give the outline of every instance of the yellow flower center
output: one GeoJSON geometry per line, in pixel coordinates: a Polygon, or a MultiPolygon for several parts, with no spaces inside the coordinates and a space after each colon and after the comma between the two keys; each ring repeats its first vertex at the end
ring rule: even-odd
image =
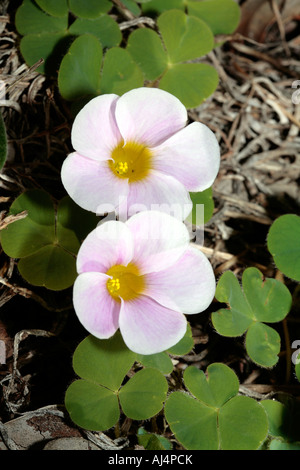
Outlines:
{"type": "Polygon", "coordinates": [[[142,293],[145,287],[145,283],[144,276],[140,275],[138,268],[134,265],[130,263],[128,266],[116,265],[110,268],[106,274],[111,277],[107,282],[107,287],[108,291],[112,297],[116,300],[120,301],[120,297],[121,298],[126,301],[135,299],[142,293]]]}
{"type": "Polygon", "coordinates": [[[111,160],[109,160],[109,167],[115,175],[121,178],[127,178],[131,182],[139,181],[147,176],[151,168],[152,155],[149,149],[144,145],[134,142],[128,142],[124,145],[123,140],[113,150],[111,153],[111,160]]]}

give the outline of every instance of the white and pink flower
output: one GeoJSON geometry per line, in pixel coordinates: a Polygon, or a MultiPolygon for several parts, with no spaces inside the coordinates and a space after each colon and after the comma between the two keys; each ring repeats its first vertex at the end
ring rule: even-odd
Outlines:
{"type": "Polygon", "coordinates": [[[204,254],[189,244],[189,234],[185,225],[176,218],[158,211],[143,211],[133,216],[125,222],[109,221],[99,226],[88,235],[80,248],[77,259],[77,270],[79,274],[74,284],[73,297],[75,311],[82,325],[94,336],[101,339],[109,338],[119,329],[128,348],[140,354],[153,354],[166,350],[175,344],[184,336],[187,326],[185,314],[194,314],[204,311],[210,304],[215,294],[215,279],[212,267],[204,254]]]}
{"type": "Polygon", "coordinates": [[[216,137],[208,127],[198,122],[194,122],[186,126],[188,117],[186,109],[176,97],[160,89],[146,87],[131,90],[120,97],[114,94],[104,94],[93,99],[85,105],[75,118],[71,134],[72,144],[75,151],[69,155],[63,163],[61,175],[65,189],[77,204],[87,210],[97,213],[103,213],[102,207],[112,207],[118,215],[123,210],[126,203],[126,210],[139,205],[150,210],[154,205],[162,207],[178,206],[183,208],[182,221],[190,212],[192,207],[189,192],[197,192],[205,190],[213,184],[219,169],[220,159],[220,151],[216,137]]]}

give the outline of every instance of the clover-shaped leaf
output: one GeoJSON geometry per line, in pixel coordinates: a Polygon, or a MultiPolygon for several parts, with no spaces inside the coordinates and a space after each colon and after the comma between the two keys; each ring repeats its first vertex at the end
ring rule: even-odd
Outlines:
{"type": "Polygon", "coordinates": [[[17,214],[27,210],[27,216],[10,224],[7,228],[1,231],[1,241],[4,252],[12,258],[19,258],[18,267],[21,274],[29,283],[39,286],[44,286],[52,290],[61,290],[71,286],[76,278],[75,258],[81,242],[90,230],[96,226],[97,220],[94,214],[88,213],[80,208],[67,196],[55,208],[52,199],[46,192],[39,190],[28,190],[17,198],[10,207],[10,214],[17,214]],[[70,221],[70,213],[77,216],[70,221]],[[82,230],[82,222],[85,221],[84,230],[82,230]]]}
{"type": "Polygon", "coordinates": [[[87,97],[92,97],[102,93],[115,93],[120,95],[133,88],[139,87],[143,85],[143,78],[142,73],[129,54],[126,50],[119,47],[115,47],[108,49],[103,59],[103,51],[99,40],[93,34],[85,34],[75,39],[66,55],[64,56],[60,66],[58,77],[58,82],[60,93],[65,99],[70,101],[87,97]]]}
{"type": "Polygon", "coordinates": [[[157,80],[160,88],[173,94],[181,100],[185,106],[190,108],[198,105],[214,91],[218,83],[218,75],[215,69],[209,65],[197,63],[185,63],[188,61],[205,55],[213,48],[214,38],[210,28],[200,19],[190,16],[179,10],[170,10],[161,14],[157,21],[158,26],[162,39],[152,30],[145,28],[132,32],[128,39],[127,49],[142,71],[146,80],[157,80]]]}
{"type": "Polygon", "coordinates": [[[207,367],[207,379],[202,371],[193,366],[188,367],[185,371],[183,377],[186,386],[195,397],[190,396],[183,392],[173,392],[169,397],[165,406],[165,415],[172,431],[180,443],[188,450],[257,450],[267,437],[268,427],[268,421],[266,413],[263,407],[253,399],[245,396],[237,396],[239,384],[236,376],[230,368],[221,363],[214,363],[207,367]]]}
{"type": "Polygon", "coordinates": [[[114,336],[106,340],[100,340],[90,335],[80,343],[74,353],[73,360],[73,367],[80,379],[73,382],[66,391],[65,404],[72,420],[78,425],[86,429],[99,431],[108,429],[117,423],[120,415],[120,406],[125,414],[132,419],[148,419],[159,412],[163,405],[167,392],[167,382],[163,374],[156,369],[147,367],[135,373],[132,378],[122,385],[125,378],[138,356],[127,348],[118,330],[114,336]]]}
{"type": "Polygon", "coordinates": [[[51,33],[60,32],[67,29],[68,19],[67,12],[62,16],[55,16],[49,15],[38,6],[34,0],[24,0],[22,4],[16,12],[15,21],[16,27],[19,33],[23,35],[46,32],[51,33]]]}
{"type": "Polygon", "coordinates": [[[273,256],[276,266],[287,276],[297,281],[300,281],[300,217],[294,214],[285,214],[276,219],[270,228],[267,240],[268,249],[273,256]]]}
{"type": "Polygon", "coordinates": [[[263,322],[271,323],[281,321],[288,313],[291,307],[291,294],[285,285],[279,281],[274,279],[264,279],[262,273],[256,268],[247,268],[244,272],[242,278],[242,290],[237,279],[234,274],[230,271],[225,272],[221,277],[218,283],[216,291],[216,298],[221,302],[226,302],[230,307],[226,309],[221,309],[212,314],[212,321],[215,328],[221,335],[231,337],[240,336],[246,332],[246,348],[249,355],[254,362],[264,367],[270,367],[276,364],[278,360],[278,354],[280,350],[280,338],[277,332],[272,328],[264,324],[263,322]]]}

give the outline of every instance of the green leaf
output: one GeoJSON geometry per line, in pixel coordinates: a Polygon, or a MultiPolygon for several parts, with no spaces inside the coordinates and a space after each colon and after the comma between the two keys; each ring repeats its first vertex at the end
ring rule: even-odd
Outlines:
{"type": "Polygon", "coordinates": [[[237,3],[233,0],[205,0],[199,1],[191,0],[187,2],[188,13],[202,19],[202,20],[206,22],[211,29],[214,35],[219,34],[229,34],[233,33],[239,24],[240,16],[240,9],[237,3]]]}
{"type": "Polygon", "coordinates": [[[35,65],[41,58],[45,61],[36,70],[40,73],[44,73],[50,76],[56,76],[60,63],[61,58],[67,50],[71,39],[64,30],[63,32],[49,33],[28,34],[21,39],[20,46],[20,51],[26,62],[30,66],[35,65]]]}
{"type": "Polygon", "coordinates": [[[201,226],[209,221],[213,214],[214,209],[214,205],[212,188],[209,188],[201,192],[195,193],[190,193],[190,195],[193,205],[192,211],[187,218],[186,221],[191,223],[197,226],[201,226]]]}
{"type": "Polygon", "coordinates": [[[172,431],[179,442],[188,450],[225,450],[258,449],[267,437],[268,429],[268,421],[266,413],[263,407],[253,399],[248,397],[237,396],[239,385],[236,375],[230,368],[223,364],[214,363],[207,368],[208,379],[205,379],[204,373],[192,366],[187,368],[184,374],[184,381],[186,386],[197,398],[193,398],[185,393],[175,392],[170,395],[165,406],[165,416],[172,431]]]}
{"type": "Polygon", "coordinates": [[[142,9],[143,13],[147,14],[156,13],[162,13],[165,11],[173,9],[177,9],[184,10],[185,6],[185,0],[152,0],[142,5],[142,9]]]}
{"type": "Polygon", "coordinates": [[[174,95],[188,108],[194,108],[198,106],[214,92],[218,85],[219,78],[215,69],[211,66],[207,64],[193,63],[186,63],[184,64],[176,64],[169,68],[160,81],[159,88],[169,92],[174,95]]]}
{"type": "Polygon", "coordinates": [[[187,323],[187,329],[185,334],[183,338],[175,345],[170,348],[167,352],[172,355],[178,356],[182,356],[187,354],[193,349],[194,345],[194,340],[193,340],[191,327],[189,323],[187,323]]]}
{"type": "Polygon", "coordinates": [[[179,442],[183,445],[185,449],[192,450],[218,450],[217,410],[216,410],[201,403],[197,400],[182,392],[173,392],[169,397],[165,406],[165,416],[170,427],[179,442]]]}
{"type": "Polygon", "coordinates": [[[267,414],[269,423],[269,434],[274,437],[284,437],[282,438],[288,437],[288,433],[290,416],[287,408],[284,404],[280,402],[275,400],[271,400],[267,399],[268,400],[262,400],[261,404],[264,408],[267,414]]]}
{"type": "Polygon", "coordinates": [[[217,300],[223,303],[227,303],[230,307],[226,309],[221,309],[216,312],[213,312],[212,317],[212,322],[217,331],[224,336],[239,336],[244,333],[254,320],[253,314],[245,298],[235,275],[230,271],[226,271],[221,277],[218,282],[215,295],[217,300]]]}
{"type": "Polygon", "coordinates": [[[166,352],[156,353],[158,354],[148,355],[137,355],[137,360],[145,367],[155,368],[161,372],[166,375],[171,373],[173,369],[173,365],[172,361],[169,356],[166,352]]]}
{"type": "Polygon", "coordinates": [[[122,0],[122,4],[130,11],[135,15],[133,16],[139,16],[141,12],[140,8],[134,0],[122,0]]]}
{"type": "Polygon", "coordinates": [[[6,161],[7,155],[7,138],[5,125],[2,113],[0,111],[0,170],[2,169],[6,161]]]}
{"type": "Polygon", "coordinates": [[[262,323],[253,323],[249,328],[246,335],[246,346],[247,352],[252,360],[263,367],[273,367],[278,361],[278,355],[280,351],[280,337],[276,330],[262,323]]]}
{"type": "Polygon", "coordinates": [[[185,370],[183,378],[186,386],[197,399],[207,405],[215,408],[219,408],[231,398],[237,394],[239,389],[239,382],[235,373],[227,366],[221,363],[214,363],[207,367],[207,373],[208,377],[206,379],[204,372],[191,365],[185,370]]]}
{"type": "Polygon", "coordinates": [[[139,445],[143,446],[146,450],[172,450],[172,445],[170,441],[166,438],[163,436],[153,433],[149,433],[142,428],[139,428],[137,433],[138,441],[139,445]]]}
{"type": "Polygon", "coordinates": [[[209,27],[201,20],[197,18],[188,16],[179,10],[171,10],[163,13],[158,18],[157,23],[167,50],[169,60],[172,64],[198,58],[208,53],[214,47],[214,37],[209,27]]]}
{"type": "Polygon", "coordinates": [[[67,249],[70,250],[72,243],[81,244],[89,232],[95,229],[99,221],[99,217],[94,214],[79,207],[69,196],[65,196],[58,204],[57,217],[56,222],[57,226],[56,228],[60,244],[67,249]],[[76,237],[76,243],[74,237],[76,237]]]}
{"type": "Polygon", "coordinates": [[[111,9],[112,5],[109,0],[89,0],[88,2],[85,0],[69,0],[69,6],[71,11],[77,16],[83,18],[89,18],[91,19],[99,17],[101,14],[106,13],[111,9]]]}
{"type": "Polygon", "coordinates": [[[110,390],[97,384],[82,380],[76,380],[67,389],[65,397],[65,406],[73,422],[82,428],[93,431],[101,431],[109,429],[116,424],[119,418],[120,414],[117,396],[110,390]]]}
{"type": "Polygon", "coordinates": [[[167,68],[167,56],[160,38],[155,31],[145,28],[140,28],[131,33],[128,39],[127,50],[144,74],[146,80],[153,80],[159,77],[167,68]]]}
{"type": "Polygon", "coordinates": [[[277,268],[283,272],[287,276],[297,281],[300,281],[300,217],[293,214],[286,214],[276,219],[269,231],[267,242],[268,249],[272,255],[277,268]]]}
{"type": "Polygon", "coordinates": [[[277,354],[280,352],[280,337],[276,331],[260,322],[278,322],[285,318],[291,307],[291,295],[286,286],[279,281],[274,279],[265,279],[260,271],[256,268],[247,268],[244,272],[242,278],[243,292],[241,289],[238,281],[232,272],[229,271],[224,273],[219,280],[216,291],[216,297],[218,301],[225,302],[229,305],[229,309],[222,309],[212,314],[212,322],[217,331],[224,336],[240,336],[248,330],[246,337],[246,348],[249,355],[254,362],[264,367],[270,367],[276,364],[278,360],[277,354]]]}
{"type": "Polygon", "coordinates": [[[284,442],[279,439],[273,439],[270,444],[269,446],[269,450],[289,450],[291,451],[296,450],[300,450],[300,442],[294,442],[290,443],[288,442],[284,442]]]}
{"type": "Polygon", "coordinates": [[[292,298],[288,288],[280,281],[271,278],[265,279],[262,273],[256,268],[249,268],[244,271],[242,279],[243,290],[251,309],[253,313],[253,318],[258,321],[271,323],[280,321],[284,319],[291,308],[292,298]]]}
{"type": "Polygon", "coordinates": [[[115,20],[108,15],[104,14],[99,17],[100,18],[93,19],[77,18],[73,24],[69,27],[69,33],[78,36],[86,33],[95,35],[101,43],[102,47],[111,47],[119,45],[122,39],[122,35],[119,27],[115,20]]]}
{"type": "Polygon", "coordinates": [[[275,365],[278,361],[278,355],[280,351],[280,337],[276,330],[262,323],[255,323],[250,326],[247,332],[246,337],[246,348],[249,355],[252,360],[263,367],[271,367],[275,365]]]}
{"type": "Polygon", "coordinates": [[[52,200],[48,194],[39,190],[30,190],[20,195],[11,205],[9,214],[15,215],[25,210],[28,212],[27,217],[11,224],[5,229],[1,231],[1,241],[2,247],[6,254],[13,258],[20,258],[34,253],[45,246],[52,244],[55,237],[55,214],[52,200]]]}
{"type": "Polygon", "coordinates": [[[98,39],[94,35],[85,34],[75,39],[68,52],[64,57],[61,63],[58,75],[58,84],[60,93],[65,99],[70,101],[81,98],[85,96],[94,96],[99,94],[100,73],[102,57],[102,48],[98,39]]]}
{"type": "Polygon", "coordinates": [[[118,390],[125,376],[132,366],[135,360],[135,354],[127,348],[118,330],[113,337],[103,340],[98,339],[91,335],[84,339],[77,347],[73,356],[73,366],[74,370],[78,376],[89,381],[100,384],[114,391],[118,390]]]}
{"type": "Polygon", "coordinates": [[[71,286],[77,276],[75,262],[75,257],[66,252],[62,247],[51,244],[42,248],[36,252],[21,259],[18,264],[18,268],[20,273],[26,281],[35,286],[44,286],[51,290],[62,290],[71,286]]]}
{"type": "Polygon", "coordinates": [[[68,4],[67,0],[35,0],[35,1],[41,9],[42,9],[47,13],[54,16],[61,17],[68,15],[68,4]]]}
{"type": "Polygon", "coordinates": [[[264,408],[256,401],[250,397],[242,396],[236,396],[229,401],[220,409],[219,420],[220,445],[223,450],[257,450],[265,440],[268,432],[268,419],[264,408]]]}
{"type": "Polygon", "coordinates": [[[108,50],[105,55],[103,65],[101,80],[100,85],[101,93],[113,93],[120,95],[134,88],[137,88],[143,86],[144,81],[142,72],[132,59],[130,55],[126,50],[119,47],[115,47],[108,50]]]}
{"type": "Polygon", "coordinates": [[[10,207],[10,214],[17,214],[23,211],[27,211],[27,216],[11,224],[5,229],[1,231],[1,239],[2,247],[6,254],[13,258],[21,258],[18,263],[18,267],[21,274],[29,283],[39,286],[44,286],[52,290],[61,290],[71,286],[76,278],[75,256],[79,248],[81,240],[87,235],[89,229],[96,226],[96,217],[80,208],[74,208],[74,203],[69,201],[69,197],[63,199],[55,210],[51,197],[46,192],[39,190],[28,190],[17,198],[10,207]],[[85,221],[85,227],[82,226],[82,221],[85,221]],[[75,217],[71,224],[71,216],[75,217]]]}
{"type": "Polygon", "coordinates": [[[41,32],[46,33],[52,33],[66,31],[68,24],[68,16],[66,15],[62,17],[57,17],[49,15],[39,8],[33,0],[24,0],[21,6],[17,9],[15,19],[15,24],[17,29],[19,33],[23,35],[32,34],[40,34],[41,32]]]}
{"type": "Polygon", "coordinates": [[[139,371],[120,389],[119,397],[122,408],[125,414],[130,418],[136,420],[141,420],[148,419],[158,413],[162,407],[167,395],[168,385],[164,375],[155,369],[147,368],[139,371]]]}

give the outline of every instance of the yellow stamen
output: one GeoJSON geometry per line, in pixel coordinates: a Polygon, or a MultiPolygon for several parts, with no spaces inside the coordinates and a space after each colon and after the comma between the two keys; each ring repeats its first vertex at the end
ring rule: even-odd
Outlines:
{"type": "Polygon", "coordinates": [[[122,140],[117,147],[115,147],[111,153],[111,160],[108,161],[109,166],[115,175],[121,178],[128,178],[129,182],[139,181],[147,176],[151,168],[152,155],[149,149],[144,145],[134,142],[128,142],[124,145],[122,140]]]}
{"type": "Polygon", "coordinates": [[[111,277],[107,282],[107,288],[109,293],[115,300],[120,301],[120,297],[121,298],[126,301],[135,299],[144,291],[145,287],[145,283],[144,276],[140,275],[138,268],[134,265],[130,263],[128,266],[118,265],[111,267],[106,274],[111,277]]]}

